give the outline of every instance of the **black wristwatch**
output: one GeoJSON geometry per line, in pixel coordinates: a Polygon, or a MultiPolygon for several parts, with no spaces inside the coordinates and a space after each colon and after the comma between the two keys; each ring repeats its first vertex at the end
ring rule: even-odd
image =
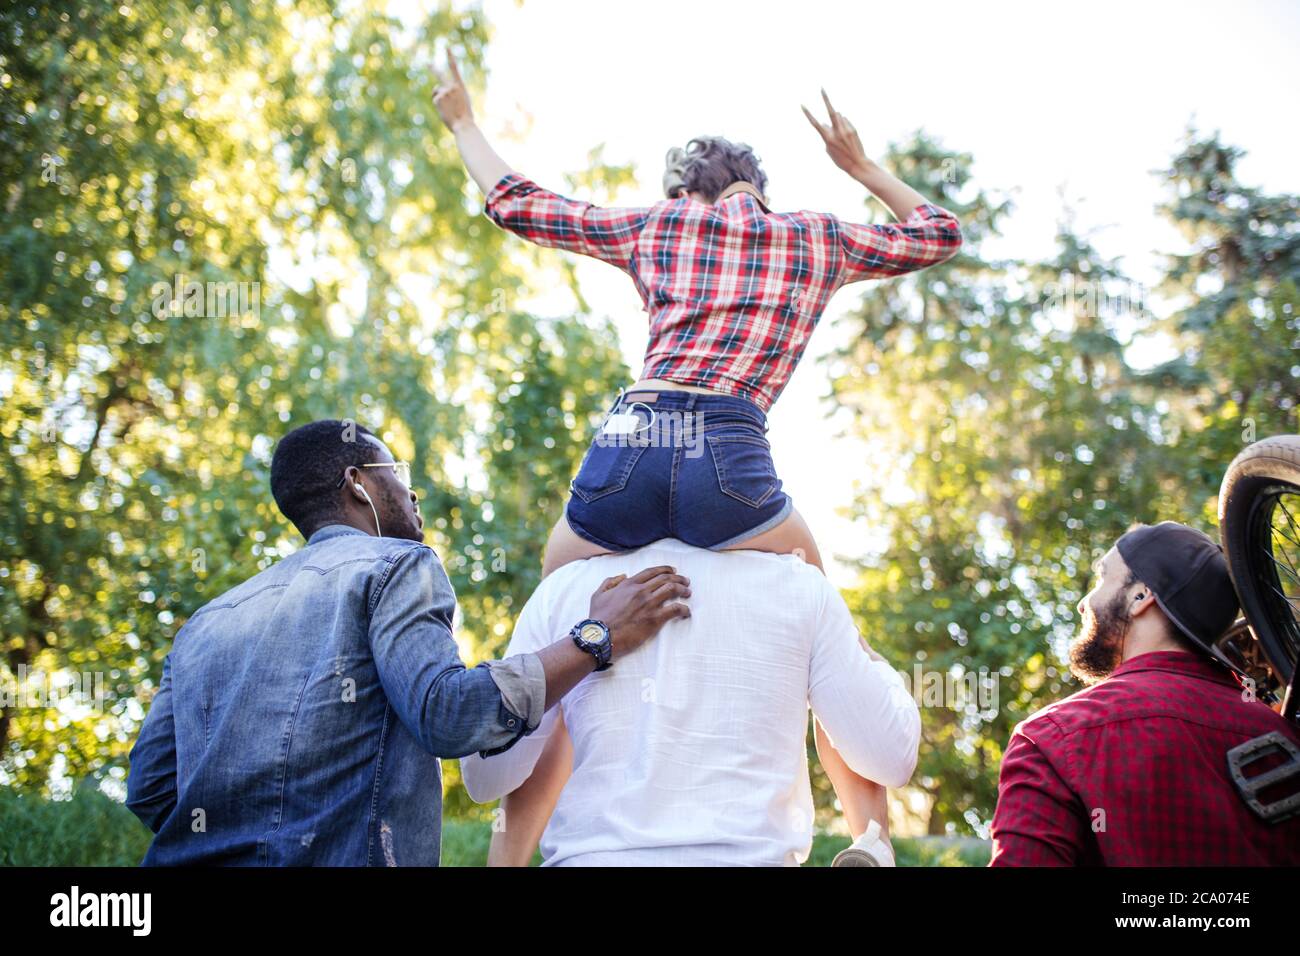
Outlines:
{"type": "Polygon", "coordinates": [[[603,671],[612,667],[612,642],[609,628],[601,621],[588,619],[580,622],[572,628],[570,634],[575,644],[579,649],[591,654],[597,661],[596,671],[603,671]]]}

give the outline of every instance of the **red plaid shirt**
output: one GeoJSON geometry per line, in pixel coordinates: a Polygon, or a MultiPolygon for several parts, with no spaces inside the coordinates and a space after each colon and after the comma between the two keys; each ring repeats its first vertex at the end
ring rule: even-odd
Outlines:
{"type": "Polygon", "coordinates": [[[962,244],[958,222],[951,213],[930,204],[920,205],[902,224],[880,225],[850,223],[820,212],[766,213],[754,196],[740,191],[711,206],[680,197],[645,207],[604,208],[560,196],[513,172],[499,180],[486,196],[485,214],[498,225],[540,245],[582,253],[619,267],[630,275],[649,315],[650,333],[642,376],[708,388],[749,399],[766,412],[786,385],[833,293],[847,282],[900,275],[950,259],[962,244]]]}
{"type": "MultiPolygon", "coordinates": [[[[1300,731],[1262,703],[1244,700],[1242,689],[1221,666],[1192,653],[1154,652],[1126,661],[1107,679],[1033,715],[1016,728],[1002,763],[998,802],[992,826],[993,866],[1101,865],[1105,866],[1300,865],[1300,815],[1271,825],[1256,817],[1235,789],[1229,774],[1226,751],[1247,740],[1273,730],[1300,744],[1300,731]]],[[[1250,776],[1272,764],[1262,760],[1245,771],[1250,776]]]]}

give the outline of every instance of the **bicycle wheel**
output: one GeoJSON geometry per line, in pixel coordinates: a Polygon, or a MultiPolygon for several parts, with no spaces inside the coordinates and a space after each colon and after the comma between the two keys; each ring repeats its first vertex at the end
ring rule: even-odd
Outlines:
{"type": "Polygon", "coordinates": [[[1220,531],[1231,575],[1245,615],[1263,651],[1285,687],[1291,679],[1300,655],[1300,434],[1259,440],[1236,457],[1229,467],[1220,489],[1219,506],[1220,531]]]}

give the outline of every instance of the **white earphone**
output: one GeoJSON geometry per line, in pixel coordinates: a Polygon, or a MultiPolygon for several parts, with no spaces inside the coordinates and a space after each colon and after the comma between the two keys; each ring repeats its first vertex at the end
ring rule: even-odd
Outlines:
{"type": "Polygon", "coordinates": [[[368,493],[362,485],[358,481],[354,481],[354,487],[364,500],[370,505],[376,524],[376,536],[382,537],[379,521],[375,507],[368,493]]]}

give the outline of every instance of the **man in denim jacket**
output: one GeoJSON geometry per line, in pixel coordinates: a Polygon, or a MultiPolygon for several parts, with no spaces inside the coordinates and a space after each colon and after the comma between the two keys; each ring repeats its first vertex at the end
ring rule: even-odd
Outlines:
{"type": "Polygon", "coordinates": [[[442,785],[439,758],[502,752],[538,726],[545,711],[604,660],[614,662],[655,634],[666,621],[687,615],[688,582],[667,566],[606,580],[592,597],[590,618],[608,628],[606,643],[592,645],[588,626],[581,641],[561,633],[540,652],[465,668],[451,632],[456,598],[436,554],[422,543],[422,521],[407,470],[372,433],[350,422],[327,420],[303,426],[283,437],[273,458],[271,484],[277,505],[308,541],[306,547],[198,609],[178,633],[131,757],[127,804],[155,833],[145,864],[344,865],[436,865],[439,859],[442,785]]]}

